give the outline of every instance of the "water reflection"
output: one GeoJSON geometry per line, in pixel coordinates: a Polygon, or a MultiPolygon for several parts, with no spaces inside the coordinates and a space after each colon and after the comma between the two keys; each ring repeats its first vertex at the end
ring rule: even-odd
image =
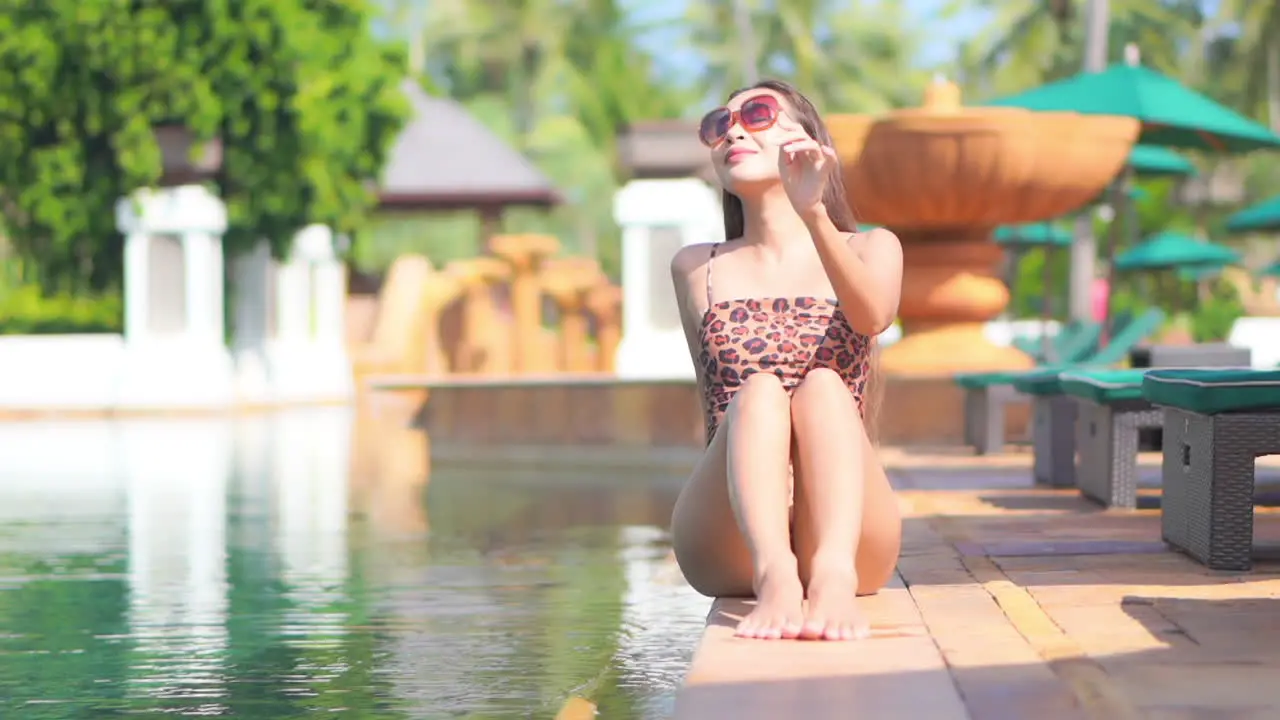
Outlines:
{"type": "Polygon", "coordinates": [[[114,426],[128,498],[128,637],[133,645],[127,679],[130,696],[161,699],[183,698],[184,704],[211,713],[225,708],[216,702],[226,695],[224,686],[229,639],[227,630],[226,497],[233,446],[229,422],[174,422],[139,420],[114,426]],[[175,465],[173,452],[179,448],[182,462],[175,465]]]}
{"type": "Polygon", "coordinates": [[[428,443],[394,416],[360,415],[345,407],[237,418],[0,424],[0,718],[94,718],[166,712],[274,719],[334,714],[357,718],[550,717],[569,696],[586,697],[608,718],[665,717],[708,605],[679,580],[663,531],[680,480],[646,473],[538,472],[514,467],[500,472],[428,467],[428,443]]]}

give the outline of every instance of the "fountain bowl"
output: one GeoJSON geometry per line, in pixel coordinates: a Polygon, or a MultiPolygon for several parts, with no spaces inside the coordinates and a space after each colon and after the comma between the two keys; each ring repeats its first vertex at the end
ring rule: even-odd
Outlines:
{"type": "Polygon", "coordinates": [[[845,170],[849,197],[859,220],[898,229],[994,228],[999,225],[1043,221],[1069,213],[1092,201],[1122,169],[1139,132],[1139,123],[1132,118],[1064,113],[1042,113],[1013,108],[962,108],[948,113],[927,107],[897,111],[870,125],[854,163],[845,170]]]}

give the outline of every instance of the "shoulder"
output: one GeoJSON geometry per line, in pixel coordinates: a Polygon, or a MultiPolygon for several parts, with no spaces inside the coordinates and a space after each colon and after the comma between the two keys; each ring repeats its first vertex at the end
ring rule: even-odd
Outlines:
{"type": "Polygon", "coordinates": [[[897,235],[889,229],[881,227],[874,227],[868,230],[852,233],[849,239],[850,243],[859,249],[873,247],[901,248],[901,243],[897,235]]]}
{"type": "Polygon", "coordinates": [[[897,258],[900,262],[902,255],[902,245],[897,235],[891,230],[880,227],[875,227],[867,231],[854,233],[850,236],[849,245],[857,254],[865,260],[870,257],[881,258],[897,258]]]}
{"type": "Polygon", "coordinates": [[[683,247],[672,256],[670,265],[673,277],[687,278],[700,268],[704,267],[710,259],[712,251],[715,246],[715,243],[700,243],[683,247]]]}

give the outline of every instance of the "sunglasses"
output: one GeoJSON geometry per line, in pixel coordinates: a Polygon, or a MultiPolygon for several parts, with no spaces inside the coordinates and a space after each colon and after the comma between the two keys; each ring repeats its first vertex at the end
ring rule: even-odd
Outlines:
{"type": "Polygon", "coordinates": [[[759,95],[746,100],[736,112],[725,107],[719,107],[709,112],[701,121],[699,135],[701,142],[709,147],[715,147],[724,141],[730,130],[735,124],[739,124],[749,132],[755,133],[767,130],[776,123],[782,110],[777,99],[771,95],[759,95]]]}

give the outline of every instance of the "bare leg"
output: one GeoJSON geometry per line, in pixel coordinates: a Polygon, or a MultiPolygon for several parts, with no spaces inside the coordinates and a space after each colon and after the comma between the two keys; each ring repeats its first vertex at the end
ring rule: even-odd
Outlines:
{"type": "Polygon", "coordinates": [[[723,596],[753,591],[757,599],[756,608],[739,624],[738,636],[760,638],[795,638],[799,633],[803,619],[803,589],[799,578],[797,560],[791,548],[788,465],[791,442],[790,400],[779,379],[766,373],[751,376],[738,391],[706,455],[679,498],[673,516],[673,539],[678,562],[692,585],[705,594],[723,596]]]}
{"type": "Polygon", "coordinates": [[[838,374],[821,368],[809,373],[793,395],[791,404],[796,458],[796,547],[808,596],[806,620],[801,636],[809,639],[848,640],[865,637],[870,627],[857,609],[856,594],[876,592],[891,575],[900,544],[900,521],[896,501],[887,480],[876,461],[856,404],[838,374]]]}

